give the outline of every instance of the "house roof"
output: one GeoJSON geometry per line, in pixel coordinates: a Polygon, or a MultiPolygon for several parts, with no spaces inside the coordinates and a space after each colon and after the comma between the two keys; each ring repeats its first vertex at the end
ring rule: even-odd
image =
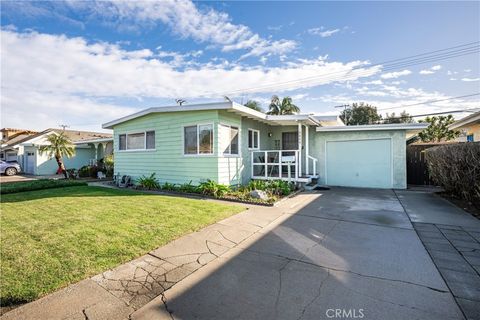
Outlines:
{"type": "Polygon", "coordinates": [[[448,127],[451,129],[455,129],[466,125],[470,125],[476,123],[480,123],[480,111],[474,113],[459,120],[455,122],[448,127]]]}
{"type": "Polygon", "coordinates": [[[364,125],[338,126],[322,127],[317,127],[316,130],[318,132],[324,132],[329,131],[327,132],[338,131],[372,131],[395,130],[420,131],[428,127],[429,123],[403,123],[401,124],[386,124],[364,125]]]}
{"type": "Polygon", "coordinates": [[[234,113],[270,124],[285,125],[295,124],[301,121],[314,125],[319,125],[320,123],[311,115],[306,114],[292,115],[268,115],[262,112],[257,111],[234,102],[227,101],[227,102],[208,103],[198,104],[194,104],[182,106],[174,105],[176,106],[155,107],[146,109],[130,115],[103,124],[101,128],[112,129],[115,125],[153,113],[178,112],[213,110],[223,110],[234,113]]]}
{"type": "Polygon", "coordinates": [[[108,138],[112,139],[112,134],[95,132],[74,130],[66,130],[49,128],[43,131],[33,135],[27,137],[21,140],[16,142],[13,146],[21,144],[26,144],[41,137],[45,135],[53,132],[57,134],[63,133],[74,143],[90,141],[97,139],[108,138]]]}

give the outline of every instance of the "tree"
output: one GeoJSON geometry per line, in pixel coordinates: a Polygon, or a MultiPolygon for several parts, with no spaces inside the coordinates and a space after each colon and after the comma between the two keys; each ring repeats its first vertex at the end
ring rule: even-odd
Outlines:
{"type": "Polygon", "coordinates": [[[258,102],[254,100],[250,100],[244,105],[249,108],[260,112],[264,112],[263,108],[260,106],[259,102],[258,102]]]}
{"type": "Polygon", "coordinates": [[[402,111],[398,117],[395,114],[395,112],[389,115],[387,112],[384,123],[390,124],[397,123],[413,123],[415,122],[412,116],[405,111],[402,111]]]}
{"type": "Polygon", "coordinates": [[[266,114],[273,115],[289,115],[293,114],[298,113],[300,112],[300,108],[294,104],[293,105],[292,98],[290,97],[284,97],[281,101],[280,99],[277,95],[273,95],[271,99],[271,102],[269,106],[269,110],[266,114]]]}
{"type": "Polygon", "coordinates": [[[377,123],[382,118],[377,112],[377,108],[371,105],[362,102],[358,104],[354,102],[351,107],[346,109],[341,112],[340,117],[343,122],[347,125],[364,125],[377,123]]]}
{"type": "Polygon", "coordinates": [[[418,134],[422,142],[438,142],[452,140],[459,136],[460,132],[456,130],[451,130],[447,127],[456,121],[451,114],[447,116],[440,116],[426,117],[424,121],[418,121],[421,122],[425,122],[430,123],[428,127],[418,134]]]}
{"type": "Polygon", "coordinates": [[[48,136],[46,140],[50,144],[41,146],[39,149],[40,154],[46,153],[49,158],[55,157],[59,170],[64,174],[65,178],[68,178],[67,173],[63,161],[63,157],[69,158],[75,156],[75,149],[70,139],[63,133],[57,134],[52,134],[48,136]]]}

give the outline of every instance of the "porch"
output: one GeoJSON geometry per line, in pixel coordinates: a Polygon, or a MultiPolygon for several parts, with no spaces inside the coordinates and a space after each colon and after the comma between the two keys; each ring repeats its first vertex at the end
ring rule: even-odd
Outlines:
{"type": "Polygon", "coordinates": [[[274,148],[270,148],[263,150],[251,150],[251,178],[263,180],[281,180],[302,183],[310,183],[313,179],[318,178],[317,167],[318,158],[313,157],[310,153],[310,147],[311,143],[309,133],[309,126],[313,125],[310,118],[305,121],[295,120],[295,122],[283,120],[279,125],[274,127],[271,134],[274,138],[274,148]]]}

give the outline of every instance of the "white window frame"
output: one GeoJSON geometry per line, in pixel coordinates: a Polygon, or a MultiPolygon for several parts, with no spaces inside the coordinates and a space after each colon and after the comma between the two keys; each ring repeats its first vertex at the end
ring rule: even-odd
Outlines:
{"type": "Polygon", "coordinates": [[[123,132],[118,134],[118,143],[117,152],[151,152],[156,151],[156,130],[152,129],[148,129],[144,130],[140,130],[123,132]],[[127,149],[128,147],[128,135],[137,134],[141,134],[139,133],[143,133],[144,137],[144,144],[143,148],[137,149],[127,149]],[[155,134],[155,138],[154,143],[155,147],[152,149],[146,149],[146,144],[147,132],[152,132],[152,130],[155,134]],[[120,137],[121,135],[125,135],[125,150],[121,150],[120,147],[120,137]]]}
{"type": "Polygon", "coordinates": [[[214,156],[215,142],[215,127],[213,122],[211,123],[199,123],[187,124],[182,126],[182,152],[183,156],[188,157],[199,157],[197,156],[206,157],[214,156]],[[202,126],[206,126],[209,125],[212,127],[212,149],[211,153],[199,153],[199,137],[200,131],[199,127],[202,126]],[[195,154],[186,154],[185,151],[185,128],[188,127],[192,127],[194,126],[198,127],[197,128],[197,139],[196,149],[197,149],[195,154]]]}
{"type": "Polygon", "coordinates": [[[234,154],[231,153],[231,145],[229,142],[229,151],[228,153],[222,152],[222,154],[221,155],[229,157],[240,157],[241,155],[241,131],[240,126],[236,125],[232,125],[223,123],[219,123],[220,126],[223,126],[229,128],[229,133],[231,133],[231,131],[230,131],[232,127],[236,128],[238,132],[237,134],[238,140],[238,153],[234,154]]]}
{"type": "MultiPolygon", "coordinates": [[[[255,129],[251,128],[248,129],[247,143],[249,151],[250,150],[260,150],[260,130],[255,129]],[[256,132],[257,134],[258,140],[257,147],[251,147],[248,145],[249,143],[249,138],[250,132],[256,132]]],[[[254,140],[254,136],[252,133],[252,140],[253,146],[255,145],[254,140]]]]}

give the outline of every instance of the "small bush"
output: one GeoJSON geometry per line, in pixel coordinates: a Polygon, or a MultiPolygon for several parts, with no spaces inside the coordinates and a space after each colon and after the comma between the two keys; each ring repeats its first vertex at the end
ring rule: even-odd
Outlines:
{"type": "Polygon", "coordinates": [[[78,171],[79,177],[83,178],[88,177],[90,177],[90,166],[85,166],[81,167],[78,171]]]}
{"type": "Polygon", "coordinates": [[[162,190],[171,191],[176,191],[177,189],[176,185],[172,183],[166,182],[162,185],[161,184],[161,188],[162,190]]]}
{"type": "Polygon", "coordinates": [[[0,194],[8,194],[13,193],[30,191],[46,189],[53,188],[59,188],[75,186],[86,186],[87,184],[86,182],[75,180],[59,180],[43,179],[39,179],[41,180],[26,181],[7,183],[2,183],[0,186],[0,194]]]}
{"type": "Polygon", "coordinates": [[[140,187],[150,190],[155,189],[160,189],[160,185],[158,181],[155,176],[155,173],[152,173],[149,177],[143,176],[139,178],[137,182],[140,187]]]}
{"type": "Polygon", "coordinates": [[[436,147],[430,148],[426,150],[426,158],[431,178],[448,192],[466,200],[472,201],[475,199],[480,199],[480,143],[459,143],[457,144],[443,145],[436,147]]]}
{"type": "Polygon", "coordinates": [[[221,197],[230,191],[230,187],[222,184],[220,184],[210,179],[206,181],[201,183],[200,184],[198,188],[200,192],[206,195],[208,195],[216,197],[221,197]]]}
{"type": "Polygon", "coordinates": [[[188,193],[198,193],[199,191],[199,187],[192,184],[192,181],[188,182],[190,183],[185,183],[177,187],[178,191],[188,193]]]}

